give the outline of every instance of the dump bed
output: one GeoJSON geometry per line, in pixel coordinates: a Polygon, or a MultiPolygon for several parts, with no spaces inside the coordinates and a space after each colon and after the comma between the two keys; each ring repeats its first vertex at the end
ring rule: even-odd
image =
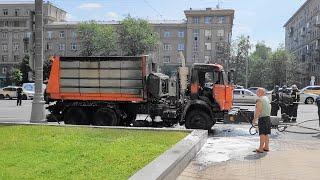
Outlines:
{"type": "Polygon", "coordinates": [[[47,91],[51,99],[72,100],[91,100],[114,101],[145,101],[145,80],[147,65],[146,61],[147,57],[145,56],[134,57],[130,56],[118,56],[116,57],[60,57],[54,58],[49,79],[47,91]]]}

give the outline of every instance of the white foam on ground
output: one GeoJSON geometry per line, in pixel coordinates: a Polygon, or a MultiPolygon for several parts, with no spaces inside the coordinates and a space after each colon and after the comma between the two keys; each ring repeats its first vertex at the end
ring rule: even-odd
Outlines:
{"type": "Polygon", "coordinates": [[[254,136],[252,137],[223,137],[216,139],[218,138],[208,138],[207,142],[203,147],[199,153],[197,155],[196,159],[197,163],[201,164],[202,165],[208,165],[216,163],[223,162],[227,161],[238,156],[244,156],[248,154],[258,147],[259,143],[259,141],[258,137],[254,136]]]}

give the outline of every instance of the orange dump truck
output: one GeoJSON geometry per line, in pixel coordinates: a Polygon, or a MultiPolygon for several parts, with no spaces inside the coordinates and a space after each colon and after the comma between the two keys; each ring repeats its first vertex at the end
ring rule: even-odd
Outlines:
{"type": "Polygon", "coordinates": [[[176,78],[172,78],[160,73],[148,73],[148,56],[133,57],[125,56],[118,57],[55,57],[53,61],[47,88],[50,115],[48,117],[48,121],[63,121],[67,124],[88,124],[106,126],[149,126],[163,124],[161,125],[170,126],[177,123],[185,124],[187,128],[194,129],[211,129],[217,120],[223,119],[232,107],[233,90],[231,74],[225,72],[221,65],[213,64],[194,64],[191,69],[188,82],[188,89],[184,92],[180,92],[181,79],[178,73],[176,78]]]}

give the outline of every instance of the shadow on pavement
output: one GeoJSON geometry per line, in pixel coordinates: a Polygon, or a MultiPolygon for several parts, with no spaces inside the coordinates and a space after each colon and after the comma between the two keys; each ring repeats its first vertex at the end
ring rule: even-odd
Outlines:
{"type": "Polygon", "coordinates": [[[259,153],[253,154],[251,154],[244,157],[245,160],[257,160],[262,158],[266,156],[268,154],[265,152],[263,153],[261,153],[257,154],[259,153]]]}

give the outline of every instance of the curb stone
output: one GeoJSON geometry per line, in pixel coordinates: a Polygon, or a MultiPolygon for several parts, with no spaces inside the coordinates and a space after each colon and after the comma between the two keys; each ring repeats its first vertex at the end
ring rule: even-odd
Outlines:
{"type": "Polygon", "coordinates": [[[203,130],[194,130],[193,132],[175,145],[175,146],[168,150],[153,161],[137,172],[128,179],[133,180],[160,180],[164,179],[169,180],[173,180],[177,178],[199,151],[205,143],[207,139],[208,132],[203,130]]]}

